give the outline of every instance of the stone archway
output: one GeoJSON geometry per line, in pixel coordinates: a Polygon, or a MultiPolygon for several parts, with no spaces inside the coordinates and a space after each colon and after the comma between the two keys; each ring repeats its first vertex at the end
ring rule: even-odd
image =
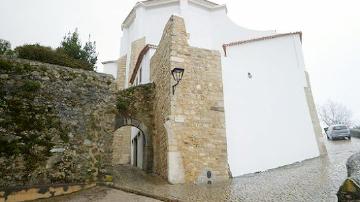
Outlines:
{"type": "Polygon", "coordinates": [[[153,111],[154,89],[154,83],[149,83],[151,84],[140,85],[133,87],[128,88],[117,93],[117,98],[116,105],[118,112],[115,118],[115,130],[125,126],[131,126],[137,128],[140,132],[144,139],[140,139],[143,146],[142,151],[142,166],[141,164],[142,169],[148,172],[153,172],[153,160],[154,162],[153,153],[154,155],[153,146],[153,130],[154,126],[153,119],[153,111]]]}
{"type": "Polygon", "coordinates": [[[120,129],[126,126],[131,126],[137,128],[141,133],[141,134],[144,138],[143,142],[142,140],[143,146],[142,151],[142,164],[141,168],[146,171],[148,172],[152,172],[153,160],[153,145],[152,140],[151,133],[146,125],[136,119],[125,117],[120,114],[116,116],[115,127],[116,129],[120,129]]]}

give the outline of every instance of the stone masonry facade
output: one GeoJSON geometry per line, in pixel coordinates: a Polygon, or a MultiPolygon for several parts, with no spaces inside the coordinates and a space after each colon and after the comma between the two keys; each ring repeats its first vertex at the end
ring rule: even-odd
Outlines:
{"type": "MultiPolygon", "coordinates": [[[[155,54],[153,56],[150,63],[150,79],[156,84],[155,95],[156,102],[154,105],[154,115],[155,130],[154,132],[156,135],[153,140],[154,156],[154,172],[164,178],[168,178],[167,160],[168,142],[168,138],[166,130],[164,124],[166,120],[171,114],[171,72],[170,74],[171,68],[170,63],[171,39],[168,35],[172,33],[167,33],[165,32],[155,54]]],[[[165,26],[165,30],[169,29],[169,25],[165,26]]]]}
{"type": "MultiPolygon", "coordinates": [[[[130,164],[131,147],[130,143],[131,139],[131,127],[122,127],[117,130],[114,134],[112,146],[113,150],[112,157],[112,165],[125,164],[130,164]]],[[[125,56],[120,57],[117,62],[118,66],[118,70],[117,74],[116,85],[117,90],[122,90],[125,88],[126,70],[127,55],[123,55],[125,56]]]]}
{"type": "Polygon", "coordinates": [[[126,164],[130,164],[131,152],[131,143],[130,145],[131,137],[131,127],[129,126],[125,126],[120,128],[114,132],[112,146],[113,150],[112,155],[112,165],[126,164]]]}
{"type": "Polygon", "coordinates": [[[114,121],[115,117],[114,110],[107,111],[109,105],[116,110],[114,106],[115,101],[114,90],[114,81],[111,76],[94,72],[20,59],[4,58],[0,57],[0,145],[2,149],[0,153],[0,190],[5,187],[10,187],[28,185],[66,183],[87,183],[96,181],[102,165],[108,161],[105,152],[111,152],[111,147],[103,144],[111,140],[111,134],[114,129],[114,121]],[[102,130],[106,127],[110,130],[102,130]]]}
{"type": "Polygon", "coordinates": [[[129,164],[130,157],[130,125],[139,128],[145,135],[144,156],[144,170],[158,174],[172,183],[210,183],[228,178],[228,171],[220,55],[218,51],[195,48],[188,45],[184,21],[181,17],[172,16],[166,26],[160,44],[150,62],[151,68],[150,76],[152,83],[124,89],[126,63],[131,63],[130,73],[132,71],[138,56],[145,45],[145,37],[132,43],[132,54],[130,58],[125,55],[119,59],[119,79],[116,84],[111,76],[92,72],[25,60],[11,59],[3,59],[0,75],[1,93],[0,107],[4,112],[0,118],[1,125],[0,132],[2,142],[8,146],[10,145],[3,141],[14,142],[13,153],[9,153],[7,158],[0,158],[1,175],[0,186],[32,185],[54,183],[91,183],[103,178],[103,174],[108,174],[107,166],[121,164],[129,164]],[[185,73],[174,94],[171,89],[175,82],[170,71],[177,66],[185,69],[185,73]],[[43,124],[37,128],[23,128],[20,134],[17,129],[23,126],[22,122],[29,122],[33,119],[43,124]],[[22,144],[23,139],[29,139],[33,147],[22,147],[19,155],[16,146],[22,144]],[[29,156],[36,159],[30,159],[25,166],[21,164],[23,158],[30,158],[21,150],[34,152],[29,156]],[[18,111],[18,103],[24,103],[20,107],[25,110],[23,115],[15,116],[13,112],[18,111]],[[18,124],[15,131],[12,127],[10,119],[18,124]],[[31,142],[32,138],[38,138],[41,144],[37,145],[39,141],[31,142]]]}
{"type": "Polygon", "coordinates": [[[118,68],[117,77],[118,79],[116,81],[116,86],[118,90],[121,90],[125,88],[125,81],[126,69],[127,55],[123,55],[125,56],[120,57],[118,61],[117,60],[118,68]]]}
{"type": "Polygon", "coordinates": [[[156,172],[162,176],[167,178],[171,183],[181,183],[185,182],[198,183],[208,183],[213,181],[217,181],[229,178],[227,159],[227,150],[225,128],[225,123],[221,67],[221,57],[218,51],[209,50],[191,47],[188,44],[184,20],[176,16],[172,16],[165,27],[163,35],[156,52],[151,60],[151,80],[156,84],[155,95],[156,103],[154,108],[155,120],[154,155],[154,167],[156,172]],[[176,67],[185,69],[183,77],[176,89],[174,96],[172,90],[172,86],[175,82],[172,77],[171,70],[176,67]]]}
{"type": "MultiPolygon", "coordinates": [[[[143,158],[143,169],[148,172],[153,172],[153,139],[156,135],[154,132],[154,117],[153,108],[155,100],[154,99],[154,91],[155,87],[153,83],[148,83],[150,84],[145,84],[131,87],[118,92],[117,95],[117,102],[116,100],[117,112],[115,122],[115,128],[121,130],[125,126],[132,126],[137,128],[143,133],[145,140],[144,139],[143,158]]],[[[121,147],[130,142],[120,142],[119,136],[115,135],[113,140],[112,145],[114,145],[113,154],[113,160],[116,155],[115,151],[115,147],[121,147]]],[[[121,155],[126,155],[130,150],[124,149],[126,153],[122,153],[121,155]]],[[[128,140],[126,137],[121,138],[126,141],[128,140]]],[[[124,150],[119,148],[120,152],[124,150]]]]}
{"type": "MultiPolygon", "coordinates": [[[[131,55],[130,62],[129,75],[131,75],[133,72],[135,68],[138,57],[141,51],[142,51],[146,44],[145,43],[145,37],[143,37],[139,39],[134,41],[131,45],[131,55]]],[[[129,81],[131,77],[129,76],[128,80],[129,78],[129,81]]]]}

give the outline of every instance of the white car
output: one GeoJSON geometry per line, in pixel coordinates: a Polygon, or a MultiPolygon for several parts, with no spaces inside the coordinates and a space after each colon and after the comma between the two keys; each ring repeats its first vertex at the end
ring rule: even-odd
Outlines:
{"type": "Polygon", "coordinates": [[[327,128],[327,130],[325,129],[326,134],[328,139],[332,140],[337,139],[349,139],[350,141],[351,137],[350,130],[346,125],[339,124],[337,125],[332,125],[327,128]]]}

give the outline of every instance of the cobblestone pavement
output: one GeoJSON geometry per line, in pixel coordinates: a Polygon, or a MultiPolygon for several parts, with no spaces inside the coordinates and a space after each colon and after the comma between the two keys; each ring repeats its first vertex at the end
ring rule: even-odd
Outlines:
{"type": "Polygon", "coordinates": [[[158,200],[129,193],[128,193],[118,190],[105,187],[96,187],[78,192],[72,194],[46,199],[37,200],[34,202],[158,202],[158,200]]]}
{"type": "Polygon", "coordinates": [[[351,141],[346,140],[330,141],[324,140],[328,150],[328,156],[315,158],[287,166],[259,173],[246,175],[224,182],[208,185],[169,185],[165,182],[155,177],[149,176],[139,171],[122,167],[115,167],[114,182],[116,186],[125,187],[138,190],[147,193],[166,197],[179,199],[181,201],[337,201],[336,193],[340,185],[346,177],[346,168],[345,164],[348,157],[354,153],[360,151],[360,139],[353,138],[351,141]]]}
{"type": "MultiPolygon", "coordinates": [[[[328,156],[315,158],[298,163],[282,167],[259,173],[246,175],[210,185],[169,185],[165,181],[154,176],[148,175],[139,170],[124,166],[113,167],[114,175],[114,185],[126,189],[139,191],[147,194],[176,199],[183,201],[247,201],[309,201],[313,202],[324,201],[337,201],[336,193],[339,187],[346,177],[346,168],[345,164],[348,157],[354,153],[360,151],[360,139],[353,138],[351,141],[346,140],[332,141],[325,140],[328,151],[328,156]]],[[[152,201],[149,198],[128,194],[121,191],[102,187],[100,188],[95,188],[95,191],[84,191],[66,196],[54,198],[59,202],[62,201],[152,201]]]]}

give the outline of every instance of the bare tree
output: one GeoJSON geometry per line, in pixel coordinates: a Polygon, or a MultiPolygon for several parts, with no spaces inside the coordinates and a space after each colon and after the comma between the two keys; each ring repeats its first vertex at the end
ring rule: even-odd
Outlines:
{"type": "Polygon", "coordinates": [[[353,124],[352,119],[352,113],[350,109],[349,109],[345,106],[343,104],[328,100],[324,105],[320,106],[319,110],[319,114],[322,121],[328,126],[338,124],[342,124],[346,125],[350,127],[353,124]]]}

